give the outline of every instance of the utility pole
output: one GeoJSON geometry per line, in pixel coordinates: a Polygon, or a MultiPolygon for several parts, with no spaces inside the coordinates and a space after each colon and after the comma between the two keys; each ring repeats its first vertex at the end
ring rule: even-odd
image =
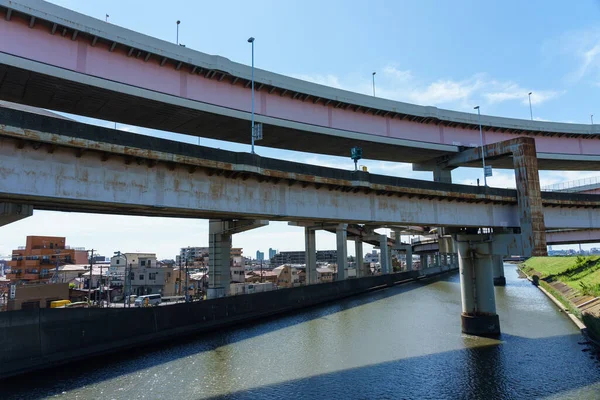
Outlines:
{"type": "Polygon", "coordinates": [[[181,290],[182,282],[181,275],[183,264],[183,259],[182,261],[180,257],[179,274],[178,291],[178,296],[181,296],[181,290]]]}
{"type": "Polygon", "coordinates": [[[188,250],[188,254],[187,252],[186,256],[185,269],[186,267],[185,274],[185,301],[186,303],[189,302],[189,298],[188,279],[188,269],[189,251],[189,247],[188,250]]]}
{"type": "Polygon", "coordinates": [[[94,253],[94,249],[91,249],[90,264],[90,274],[88,284],[88,305],[91,301],[91,289],[92,283],[93,269],[94,253]]]}
{"type": "Polygon", "coordinates": [[[103,306],[103,302],[102,298],[103,290],[103,266],[101,263],[100,272],[100,277],[99,294],[99,298],[101,306],[102,308],[103,306]]]}

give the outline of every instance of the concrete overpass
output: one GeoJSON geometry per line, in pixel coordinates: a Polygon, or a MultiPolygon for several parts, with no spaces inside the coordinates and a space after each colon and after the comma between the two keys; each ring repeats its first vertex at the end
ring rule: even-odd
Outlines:
{"type": "MultiPolygon", "coordinates": [[[[213,56],[137,33],[42,1],[22,0],[0,0],[0,36],[10,39],[0,41],[0,99],[107,120],[175,132],[243,143],[249,142],[250,96],[250,68],[218,56],[213,56]]],[[[477,115],[392,101],[358,94],[310,83],[262,70],[256,70],[257,121],[264,124],[264,146],[340,156],[346,156],[353,145],[362,145],[366,158],[415,163],[419,169],[432,169],[438,161],[479,143],[477,115]]],[[[482,116],[485,142],[489,144],[524,136],[535,138],[540,169],[600,170],[600,126],[543,122],[486,116],[482,116]]],[[[489,164],[501,168],[512,168],[511,160],[489,158],[489,164]]],[[[472,162],[460,165],[476,165],[472,162]]]]}
{"type": "MultiPolygon", "coordinates": [[[[33,204],[35,208],[52,210],[201,218],[223,217],[280,220],[304,220],[318,223],[341,222],[380,225],[407,225],[516,228],[520,226],[516,190],[477,187],[407,179],[320,167],[197,146],[22,112],[5,108],[0,110],[1,163],[0,201],[21,201],[33,204]]],[[[542,200],[545,225],[548,229],[581,229],[600,228],[600,196],[564,193],[542,193],[542,200]]]]}
{"type": "MultiPolygon", "coordinates": [[[[258,122],[264,123],[264,146],[344,156],[353,145],[360,145],[368,158],[414,163],[416,169],[434,171],[435,183],[330,169],[199,147],[5,109],[0,111],[0,177],[1,222],[28,216],[32,208],[67,211],[209,218],[210,295],[217,298],[227,292],[231,235],[262,226],[270,220],[290,220],[305,226],[307,253],[314,255],[314,229],[334,224],[338,245],[338,279],[345,279],[346,247],[349,224],[373,227],[385,225],[445,227],[444,253],[460,255],[463,332],[478,334],[499,334],[499,320],[495,310],[492,267],[503,254],[546,254],[546,229],[600,229],[599,197],[593,195],[540,192],[538,169],[600,170],[600,127],[594,126],[538,122],[483,116],[486,145],[478,149],[478,125],[475,115],[390,101],[320,86],[260,70],[256,72],[258,122]],[[515,168],[517,190],[451,185],[450,170],[459,166],[478,165],[482,154],[494,167],[515,168]]],[[[249,142],[250,68],[216,56],[207,55],[87,17],[45,2],[0,0],[0,36],[9,39],[0,41],[0,99],[9,101],[140,126],[238,142],[249,142]]],[[[314,283],[313,263],[308,256],[307,280],[314,283]]]]}

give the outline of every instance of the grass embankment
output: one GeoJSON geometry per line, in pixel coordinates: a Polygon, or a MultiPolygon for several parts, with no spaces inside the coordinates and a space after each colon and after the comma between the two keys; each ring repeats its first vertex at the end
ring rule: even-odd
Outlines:
{"type": "Polygon", "coordinates": [[[578,256],[576,257],[534,257],[521,264],[521,269],[529,275],[537,275],[540,279],[539,284],[563,304],[568,311],[583,321],[591,335],[596,339],[600,339],[600,314],[596,312],[582,312],[571,300],[579,296],[600,297],[600,256],[592,256],[586,257],[578,256]],[[571,294],[567,296],[561,283],[571,288],[575,295],[571,294]]]}
{"type": "Polygon", "coordinates": [[[540,278],[547,282],[560,281],[583,294],[596,297],[600,297],[600,256],[592,256],[586,257],[579,256],[575,257],[537,257],[531,258],[522,264],[522,269],[530,275],[537,274],[540,278]]]}

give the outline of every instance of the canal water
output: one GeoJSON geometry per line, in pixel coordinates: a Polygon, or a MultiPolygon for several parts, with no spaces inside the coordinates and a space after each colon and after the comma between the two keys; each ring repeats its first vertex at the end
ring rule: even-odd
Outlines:
{"type": "Polygon", "coordinates": [[[503,334],[498,340],[463,335],[460,331],[460,293],[458,273],[370,293],[290,315],[191,339],[173,339],[172,343],[93,359],[0,382],[0,399],[206,399],[538,399],[600,399],[600,362],[589,350],[578,330],[540,291],[518,276],[515,267],[507,264],[505,270],[508,286],[496,289],[497,306],[503,334]]]}

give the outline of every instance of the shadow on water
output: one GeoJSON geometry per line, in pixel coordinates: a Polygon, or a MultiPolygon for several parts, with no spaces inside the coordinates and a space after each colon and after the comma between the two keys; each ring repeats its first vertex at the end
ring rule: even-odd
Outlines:
{"type": "Polygon", "coordinates": [[[282,315],[263,318],[259,320],[202,334],[201,338],[190,335],[177,339],[176,345],[172,342],[163,342],[156,344],[127,350],[123,352],[99,356],[58,366],[53,368],[21,375],[0,381],[0,399],[17,398],[37,399],[60,394],[85,386],[91,385],[123,375],[150,368],[207,351],[212,351],[220,347],[286,328],[391,297],[417,289],[439,281],[456,281],[457,271],[399,284],[389,288],[369,292],[336,301],[310,307],[282,315]],[[35,393],[32,393],[32,388],[23,384],[23,382],[35,382],[35,393]]]}
{"type": "MultiPolygon", "coordinates": [[[[214,400],[234,400],[288,398],[309,399],[455,399],[530,399],[557,395],[561,398],[580,399],[600,399],[600,368],[576,369],[556,358],[556,349],[566,348],[570,350],[580,335],[569,335],[537,339],[531,339],[504,334],[500,337],[503,343],[473,347],[370,365],[323,374],[230,393],[208,398],[214,400]],[[548,360],[556,363],[549,365],[548,360]]],[[[466,345],[472,346],[472,337],[465,336],[466,345]]]]}

